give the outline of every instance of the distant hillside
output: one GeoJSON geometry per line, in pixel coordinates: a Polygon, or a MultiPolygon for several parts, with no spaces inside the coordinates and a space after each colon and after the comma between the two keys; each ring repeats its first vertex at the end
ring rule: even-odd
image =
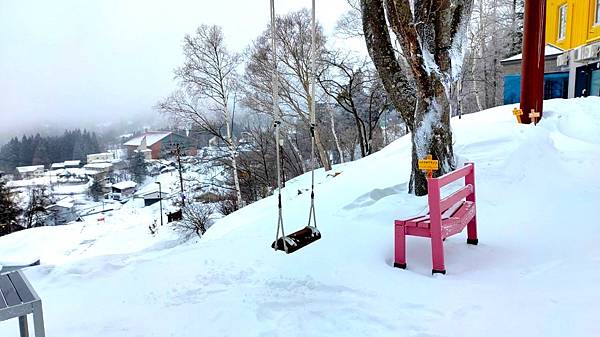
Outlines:
{"type": "Polygon", "coordinates": [[[12,139],[6,144],[0,147],[0,169],[10,172],[19,166],[38,165],[49,165],[55,162],[61,162],[67,160],[85,160],[87,154],[100,152],[100,148],[96,134],[85,130],[76,129],[65,131],[62,136],[54,136],[44,137],[39,134],[27,136],[25,135],[20,139],[16,137],[12,139]]]}

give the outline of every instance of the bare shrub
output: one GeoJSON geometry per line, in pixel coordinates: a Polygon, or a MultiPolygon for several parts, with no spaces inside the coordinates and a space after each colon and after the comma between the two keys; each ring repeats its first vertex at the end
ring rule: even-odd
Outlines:
{"type": "Polygon", "coordinates": [[[187,240],[196,235],[200,238],[212,224],[212,219],[209,217],[214,213],[214,208],[206,204],[190,203],[182,208],[183,216],[183,220],[171,223],[174,229],[182,234],[184,239],[187,240]]]}

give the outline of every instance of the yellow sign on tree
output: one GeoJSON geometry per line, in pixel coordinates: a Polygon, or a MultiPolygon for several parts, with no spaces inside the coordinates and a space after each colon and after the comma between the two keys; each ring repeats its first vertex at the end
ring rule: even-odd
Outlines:
{"type": "Polygon", "coordinates": [[[438,160],[434,160],[432,159],[432,155],[427,155],[426,159],[420,160],[418,162],[418,167],[419,169],[427,172],[427,176],[431,179],[433,171],[437,171],[439,168],[439,164],[438,160]]]}

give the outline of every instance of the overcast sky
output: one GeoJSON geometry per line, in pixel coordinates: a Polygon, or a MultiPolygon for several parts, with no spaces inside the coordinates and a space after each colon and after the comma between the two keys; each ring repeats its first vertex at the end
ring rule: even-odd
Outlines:
{"type": "MultiPolygon", "coordinates": [[[[172,70],[182,63],[181,44],[183,36],[194,31],[202,23],[222,25],[230,49],[241,51],[265,28],[269,19],[269,0],[106,0],[100,1],[84,0],[0,0],[0,141],[32,125],[54,124],[58,121],[69,127],[73,125],[89,126],[102,120],[122,120],[128,115],[146,113],[154,115],[152,105],[175,89],[172,70]]],[[[327,34],[331,34],[339,16],[349,9],[345,0],[317,0],[317,18],[324,27],[327,34]]],[[[276,0],[276,11],[280,14],[312,5],[310,0],[276,0]]]]}

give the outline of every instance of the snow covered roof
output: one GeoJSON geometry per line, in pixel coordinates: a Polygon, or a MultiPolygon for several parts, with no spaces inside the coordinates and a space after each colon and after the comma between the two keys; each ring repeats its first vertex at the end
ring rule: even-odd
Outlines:
{"type": "MultiPolygon", "coordinates": [[[[159,191],[155,191],[153,192],[145,193],[138,196],[142,196],[145,199],[158,199],[160,198],[159,193],[159,191]]],[[[164,199],[168,198],[169,196],[169,194],[164,191],[161,191],[162,197],[164,199]]]]}
{"type": "Polygon", "coordinates": [[[45,166],[41,165],[35,165],[33,166],[26,166],[18,167],[16,168],[19,173],[21,174],[26,173],[30,173],[34,172],[38,170],[43,170],[45,166]]]}
{"type": "MultiPolygon", "coordinates": [[[[559,55],[563,53],[565,51],[564,50],[554,46],[550,44],[546,44],[545,46],[544,53],[546,57],[551,56],[559,55]]],[[[516,61],[522,60],[522,53],[515,55],[505,59],[501,60],[501,62],[505,62],[516,61]]]]}
{"type": "Polygon", "coordinates": [[[61,162],[62,163],[55,163],[51,164],[51,168],[54,169],[61,169],[65,167],[65,164],[61,162]]]}
{"type": "Polygon", "coordinates": [[[79,166],[81,162],[80,160],[71,160],[69,161],[65,161],[64,164],[66,166],[79,166]]]}
{"type": "Polygon", "coordinates": [[[151,146],[156,143],[160,141],[166,137],[172,134],[172,132],[160,131],[154,131],[150,132],[147,132],[135,137],[124,143],[125,146],[140,146],[144,138],[146,139],[146,146],[151,146]]]}
{"type": "Polygon", "coordinates": [[[84,168],[89,169],[103,169],[108,168],[113,166],[113,164],[112,163],[102,162],[93,162],[95,163],[90,163],[85,165],[84,168]]]}
{"type": "Polygon", "coordinates": [[[69,197],[66,197],[57,202],[56,203],[55,205],[64,208],[71,208],[73,207],[75,202],[73,198],[69,197]]]}
{"type": "Polygon", "coordinates": [[[131,181],[124,181],[112,185],[112,188],[123,190],[133,188],[134,188],[138,185],[135,182],[131,181]]]}

